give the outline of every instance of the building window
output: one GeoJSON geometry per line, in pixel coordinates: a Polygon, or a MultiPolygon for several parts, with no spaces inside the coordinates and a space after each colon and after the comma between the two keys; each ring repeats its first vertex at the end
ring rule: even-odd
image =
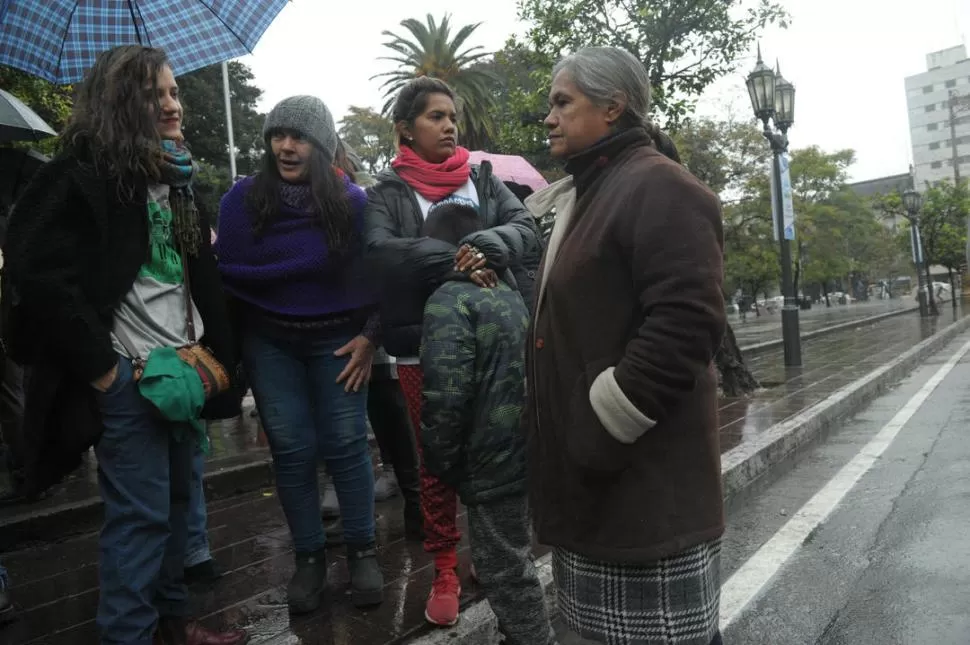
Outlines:
{"type": "Polygon", "coordinates": [[[926,113],[932,112],[936,110],[936,103],[932,104],[926,105],[924,109],[926,113]]]}
{"type": "Polygon", "coordinates": [[[938,130],[938,123],[932,123],[927,125],[927,130],[930,131],[934,131],[938,130]]]}
{"type": "Polygon", "coordinates": [[[956,80],[950,80],[945,82],[945,86],[947,89],[951,89],[956,87],[956,80]]]}
{"type": "Polygon", "coordinates": [[[924,94],[928,94],[933,92],[933,85],[923,86],[922,90],[924,94]]]}
{"type": "Polygon", "coordinates": [[[942,167],[942,163],[938,161],[936,162],[932,162],[931,164],[931,168],[934,169],[939,169],[942,167]]]}
{"type": "Polygon", "coordinates": [[[939,142],[934,142],[929,144],[929,149],[932,150],[937,150],[941,147],[939,142]]]}

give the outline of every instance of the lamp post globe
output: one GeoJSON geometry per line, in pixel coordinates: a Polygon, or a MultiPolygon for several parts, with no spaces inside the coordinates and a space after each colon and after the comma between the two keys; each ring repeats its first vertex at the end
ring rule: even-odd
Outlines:
{"type": "Polygon", "coordinates": [[[774,116],[776,100],[775,96],[776,88],[776,76],[774,71],[764,64],[759,44],[757,62],[753,71],[747,76],[746,83],[753,110],[757,118],[766,124],[774,116]]]}
{"type": "Polygon", "coordinates": [[[784,134],[789,129],[794,122],[794,115],[795,89],[794,85],[785,79],[780,72],[780,67],[776,62],[774,105],[774,123],[784,134]]]}
{"type": "Polygon", "coordinates": [[[913,189],[907,189],[902,195],[903,204],[907,212],[910,216],[914,216],[918,214],[921,209],[923,200],[922,195],[917,191],[913,189]]]}

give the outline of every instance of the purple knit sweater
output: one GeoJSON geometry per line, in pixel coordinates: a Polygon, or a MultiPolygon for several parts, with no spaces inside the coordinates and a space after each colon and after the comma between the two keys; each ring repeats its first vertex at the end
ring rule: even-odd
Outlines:
{"type": "MultiPolygon", "coordinates": [[[[368,307],[376,303],[374,292],[365,275],[362,246],[354,256],[341,258],[340,264],[330,255],[325,231],[316,223],[311,215],[282,204],[279,217],[265,228],[259,239],[254,236],[250,214],[245,199],[253,183],[253,178],[249,177],[238,181],[221,200],[218,235],[215,250],[226,291],[244,301],[270,313],[299,317],[319,317],[368,307]]],[[[367,200],[365,191],[345,177],[344,180],[359,232],[363,227],[363,214],[367,200]]]]}

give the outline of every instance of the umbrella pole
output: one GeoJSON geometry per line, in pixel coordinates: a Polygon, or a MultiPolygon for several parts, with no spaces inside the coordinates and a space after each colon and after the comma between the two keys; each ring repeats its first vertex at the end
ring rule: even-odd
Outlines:
{"type": "Polygon", "coordinates": [[[226,116],[226,123],[228,139],[230,171],[231,176],[230,179],[234,182],[237,174],[233,128],[231,109],[230,92],[228,68],[228,63],[223,60],[222,67],[223,85],[226,116]]]}

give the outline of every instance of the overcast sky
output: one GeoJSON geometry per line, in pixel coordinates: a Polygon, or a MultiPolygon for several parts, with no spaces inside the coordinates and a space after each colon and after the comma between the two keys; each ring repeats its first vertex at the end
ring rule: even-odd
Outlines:
{"type": "MultiPolygon", "coordinates": [[[[780,58],[783,75],[797,86],[796,122],[790,134],[792,148],[816,144],[827,150],[851,148],[857,152],[857,162],[850,172],[855,181],[906,172],[911,161],[903,78],[924,71],[926,53],[965,43],[970,32],[970,0],[781,0],[793,16],[789,30],[771,29],[761,40],[766,59],[780,58]]],[[[363,0],[334,3],[318,0],[293,0],[281,13],[252,54],[240,60],[252,66],[258,86],[266,91],[261,109],[268,110],[276,101],[293,94],[315,94],[325,101],[339,121],[351,104],[379,108],[383,103],[378,81],[369,78],[392,67],[379,57],[386,55],[382,30],[402,31],[400,21],[411,16],[422,20],[427,13],[439,17],[450,11],[455,25],[482,22],[471,43],[493,51],[500,48],[510,34],[523,30],[516,16],[516,0],[460,3],[443,0],[413,0],[407,3],[390,0],[363,0]]],[[[723,79],[703,97],[699,113],[715,117],[730,110],[745,117],[751,110],[743,88],[744,76],[754,64],[754,50],[737,76],[723,79]]]]}

